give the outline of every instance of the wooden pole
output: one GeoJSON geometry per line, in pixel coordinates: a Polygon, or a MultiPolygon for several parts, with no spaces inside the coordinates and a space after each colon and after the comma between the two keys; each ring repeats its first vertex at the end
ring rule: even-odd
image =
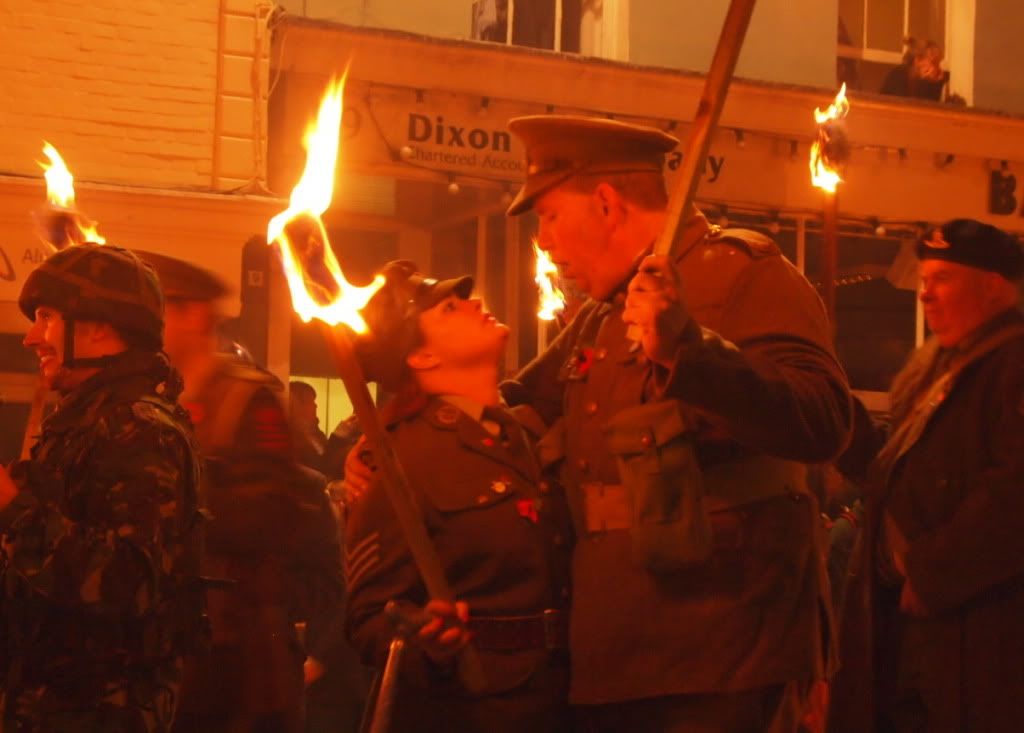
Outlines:
{"type": "MultiPolygon", "coordinates": [[[[719,120],[753,11],[756,0],[731,0],[687,141],[679,177],[669,200],[665,225],[654,247],[654,253],[663,256],[672,254],[677,232],[684,216],[692,207],[704,162],[711,143],[712,134],[719,120]]],[[[636,326],[630,326],[628,333],[630,340],[639,341],[642,334],[636,326]]]]}
{"type": "Polygon", "coordinates": [[[837,193],[824,191],[824,212],[821,273],[822,289],[822,295],[834,337],[836,330],[836,288],[839,228],[838,223],[839,206],[837,193]]]}
{"type": "MultiPolygon", "coordinates": [[[[432,599],[453,601],[454,597],[436,550],[428,535],[405,475],[388,435],[385,431],[370,393],[361,367],[354,353],[350,331],[346,326],[328,327],[325,323],[323,330],[339,375],[346,389],[355,413],[373,454],[378,469],[381,473],[383,485],[415,564],[432,599]]],[[[472,692],[483,690],[484,678],[479,658],[472,647],[467,647],[459,658],[459,673],[464,685],[472,692]]]]}
{"type": "Polygon", "coordinates": [[[677,230],[683,216],[692,206],[714,129],[720,117],[755,4],[755,0],[733,0],[730,4],[687,142],[680,175],[668,205],[666,225],[656,243],[654,253],[660,255],[671,255],[677,230]]]}

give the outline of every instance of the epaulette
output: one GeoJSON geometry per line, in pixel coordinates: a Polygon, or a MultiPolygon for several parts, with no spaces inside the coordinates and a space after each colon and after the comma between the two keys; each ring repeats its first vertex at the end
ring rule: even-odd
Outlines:
{"type": "Polygon", "coordinates": [[[756,231],[742,228],[734,228],[724,229],[716,225],[711,225],[707,237],[708,244],[723,243],[738,247],[744,251],[753,259],[758,259],[769,256],[780,255],[781,251],[776,243],[770,238],[756,231]]]}

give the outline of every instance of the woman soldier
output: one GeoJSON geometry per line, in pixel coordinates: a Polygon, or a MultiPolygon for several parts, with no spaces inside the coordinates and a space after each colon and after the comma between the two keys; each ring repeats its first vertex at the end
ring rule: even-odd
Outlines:
{"type": "Polygon", "coordinates": [[[363,312],[370,330],[357,346],[367,378],[395,396],[385,408],[384,420],[457,602],[452,603],[429,599],[379,479],[349,504],[345,540],[345,560],[349,597],[346,625],[349,639],[368,663],[380,667],[395,629],[384,610],[389,601],[428,620],[411,638],[412,644],[403,659],[391,730],[552,733],[570,728],[567,700],[566,611],[570,527],[560,498],[542,478],[525,426],[501,402],[498,389],[499,368],[510,331],[471,297],[472,278],[437,281],[421,276],[410,262],[393,262],[384,268],[386,283],[363,312]],[[486,683],[482,692],[467,691],[456,672],[457,655],[471,643],[481,658],[486,683]]]}

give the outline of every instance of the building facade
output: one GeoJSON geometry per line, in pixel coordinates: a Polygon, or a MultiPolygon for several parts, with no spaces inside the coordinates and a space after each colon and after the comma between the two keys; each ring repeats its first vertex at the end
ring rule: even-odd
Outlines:
{"type": "MultiPolygon", "coordinates": [[[[522,176],[523,152],[505,130],[508,118],[522,114],[579,113],[657,125],[685,139],[728,1],[670,3],[633,0],[298,0],[285,10],[263,0],[186,0],[180,3],[69,0],[30,8],[0,7],[0,124],[0,217],[7,231],[0,260],[0,385],[8,410],[20,410],[34,386],[34,361],[17,346],[25,324],[13,303],[26,273],[44,254],[30,216],[45,200],[38,160],[44,138],[59,148],[77,178],[78,201],[109,241],[178,255],[221,273],[237,290],[227,309],[239,317],[238,334],[258,359],[283,378],[296,375],[317,379],[327,430],[347,409],[317,332],[293,319],[287,295],[260,236],[295,184],[303,164],[302,136],[329,78],[348,71],[341,152],[333,204],[323,219],[348,276],[358,282],[389,259],[409,258],[440,276],[473,271],[488,305],[518,333],[506,365],[510,371],[535,353],[541,334],[536,321],[530,217],[506,221],[503,211],[522,176]]],[[[836,342],[856,388],[881,396],[893,371],[924,333],[914,300],[912,242],[929,225],[957,216],[973,216],[1013,231],[1023,230],[1024,198],[1015,183],[1024,161],[1024,85],[1017,71],[1024,12],[1011,0],[760,0],[699,188],[700,204],[714,222],[768,231],[812,281],[821,281],[822,194],[811,186],[807,160],[815,129],[813,109],[828,105],[842,76],[851,82],[850,155],[839,190],[840,230],[836,342]],[[879,84],[902,64],[907,35],[938,46],[947,76],[940,101],[881,95],[879,84]]]]}

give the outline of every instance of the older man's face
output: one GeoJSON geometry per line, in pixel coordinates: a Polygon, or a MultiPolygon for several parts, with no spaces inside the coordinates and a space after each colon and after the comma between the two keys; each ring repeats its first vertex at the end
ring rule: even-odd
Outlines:
{"type": "Polygon", "coordinates": [[[976,268],[940,260],[928,259],[920,263],[920,283],[919,296],[928,326],[944,347],[952,347],[994,315],[989,282],[994,275],[976,268]]]}

